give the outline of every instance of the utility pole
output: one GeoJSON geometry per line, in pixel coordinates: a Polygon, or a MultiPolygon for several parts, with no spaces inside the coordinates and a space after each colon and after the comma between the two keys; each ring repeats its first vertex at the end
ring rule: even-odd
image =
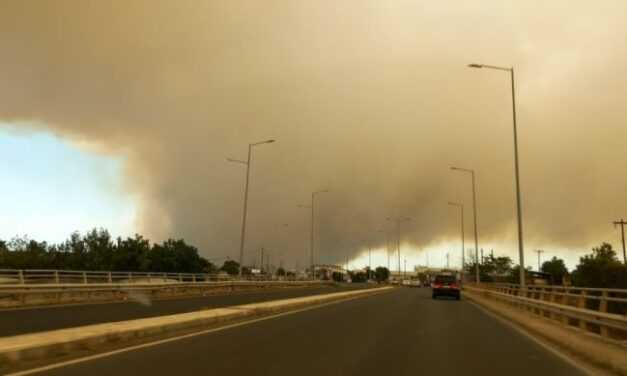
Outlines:
{"type": "Polygon", "coordinates": [[[261,251],[261,257],[260,268],[260,272],[263,272],[264,268],[264,248],[262,247],[260,251],[261,251]]]}
{"type": "Polygon", "coordinates": [[[538,253],[538,271],[542,270],[541,269],[541,253],[544,253],[544,250],[542,250],[538,249],[539,250],[536,250],[537,255],[538,253]]]}
{"type": "Polygon", "coordinates": [[[481,255],[481,263],[483,266],[484,262],[484,257],[483,248],[480,249],[481,255]]]}
{"type": "Polygon", "coordinates": [[[450,261],[449,259],[450,255],[448,252],[446,255],[446,261],[447,259],[446,265],[448,270],[450,267],[450,261]]]}
{"type": "Polygon", "coordinates": [[[621,227],[622,240],[622,244],[624,260],[624,264],[627,265],[627,255],[625,245],[625,238],[624,225],[627,224],[627,222],[625,222],[622,218],[620,219],[622,220],[613,222],[615,226],[620,225],[621,227]]]}

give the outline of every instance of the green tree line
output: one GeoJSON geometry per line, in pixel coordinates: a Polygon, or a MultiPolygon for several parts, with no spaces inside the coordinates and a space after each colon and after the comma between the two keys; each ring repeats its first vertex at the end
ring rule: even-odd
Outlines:
{"type": "MultiPolygon", "coordinates": [[[[568,278],[574,286],[606,288],[627,288],[627,266],[620,262],[615,251],[610,244],[604,242],[600,246],[592,248],[592,252],[580,258],[579,263],[572,272],[568,270],[563,260],[556,257],[546,261],[541,266],[540,272],[550,274],[551,278],[550,283],[555,284],[563,284],[568,278]]],[[[480,280],[486,282],[500,282],[519,283],[520,269],[519,265],[514,265],[510,257],[495,257],[491,255],[479,263],[480,280]]],[[[474,277],[476,264],[474,260],[466,263],[465,272],[474,277]]]]}
{"type": "Polygon", "coordinates": [[[206,259],[200,256],[197,248],[187,243],[182,239],[169,239],[161,243],[152,243],[141,235],[137,234],[133,237],[113,239],[108,231],[104,229],[94,229],[83,235],[77,232],[72,233],[68,240],[58,244],[50,244],[30,239],[26,237],[16,237],[9,241],[0,240],[0,268],[11,269],[59,269],[125,271],[162,272],[209,273],[217,271],[217,267],[206,259]]]}

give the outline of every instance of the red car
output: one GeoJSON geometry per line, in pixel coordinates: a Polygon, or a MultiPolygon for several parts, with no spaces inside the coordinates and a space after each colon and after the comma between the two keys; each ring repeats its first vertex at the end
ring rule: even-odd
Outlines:
{"type": "Polygon", "coordinates": [[[438,296],[448,296],[456,298],[459,301],[461,297],[461,292],[459,283],[455,275],[437,275],[432,285],[432,298],[436,300],[438,296]]]}

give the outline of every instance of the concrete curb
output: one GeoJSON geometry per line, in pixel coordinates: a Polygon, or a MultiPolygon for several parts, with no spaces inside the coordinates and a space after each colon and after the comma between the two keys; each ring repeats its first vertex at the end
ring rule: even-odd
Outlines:
{"type": "Polygon", "coordinates": [[[506,320],[514,323],[534,337],[539,338],[559,349],[570,356],[594,368],[603,370],[610,374],[627,375],[627,348],[608,342],[589,333],[585,333],[573,328],[561,326],[547,319],[513,307],[501,302],[483,296],[479,293],[465,289],[464,296],[469,299],[506,320]]]}
{"type": "Polygon", "coordinates": [[[0,338],[0,364],[13,365],[24,362],[45,360],[52,361],[56,358],[66,357],[76,350],[96,350],[104,344],[111,345],[122,345],[127,342],[143,338],[172,335],[178,332],[201,329],[210,326],[263,315],[267,315],[334,301],[366,296],[389,291],[392,287],[376,288],[311,296],[258,303],[150,318],[94,325],[0,338]]]}

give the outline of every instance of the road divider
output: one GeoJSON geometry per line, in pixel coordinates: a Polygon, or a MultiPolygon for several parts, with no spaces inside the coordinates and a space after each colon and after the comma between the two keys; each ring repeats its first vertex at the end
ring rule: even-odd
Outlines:
{"type": "Polygon", "coordinates": [[[121,347],[129,343],[174,336],[180,333],[190,332],[234,322],[298,309],[330,302],[368,296],[389,291],[393,287],[378,287],[352,291],[318,295],[243,305],[149,318],[71,328],[31,334],[0,338],[0,373],[22,368],[30,363],[53,362],[57,359],[67,359],[77,354],[121,347]]]}
{"type": "Polygon", "coordinates": [[[126,301],[150,302],[155,299],[226,294],[233,292],[278,288],[306,287],[313,286],[332,285],[330,281],[261,281],[183,282],[156,282],[147,283],[137,282],[132,284],[126,283],[57,284],[7,285],[0,285],[0,308],[15,308],[50,305],[93,303],[97,302],[126,301]]]}

